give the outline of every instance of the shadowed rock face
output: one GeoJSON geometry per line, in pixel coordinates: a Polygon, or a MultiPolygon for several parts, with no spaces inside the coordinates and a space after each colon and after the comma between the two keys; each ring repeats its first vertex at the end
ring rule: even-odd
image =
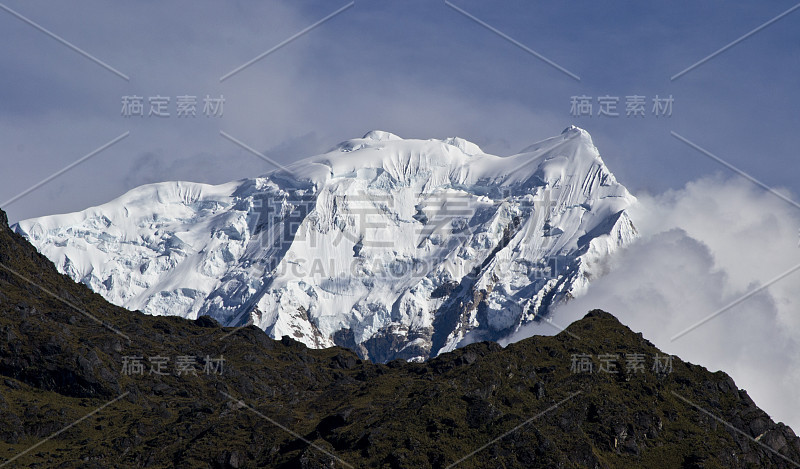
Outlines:
{"type": "Polygon", "coordinates": [[[396,360],[383,365],[366,362],[342,347],[313,350],[287,337],[276,342],[256,327],[223,328],[206,316],[195,321],[172,317],[153,317],[115,307],[90,290],[57,273],[52,264],[4,224],[0,228],[0,458],[0,462],[14,458],[6,467],[304,467],[447,467],[465,457],[456,467],[630,467],[699,468],[796,467],[791,461],[800,461],[800,441],[788,426],[774,423],[724,372],[712,372],[674,357],[669,370],[663,353],[604,311],[594,310],[555,337],[534,337],[503,348],[489,341],[474,344],[420,364],[396,360]],[[143,374],[122,373],[133,357],[142,357],[143,374]],[[196,375],[175,366],[193,356],[196,375]],[[150,371],[157,368],[158,357],[169,359],[163,375],[150,371]],[[30,451],[25,450],[73,423],[70,427],[30,451]],[[221,372],[209,368],[219,358],[225,359],[221,372]]]}

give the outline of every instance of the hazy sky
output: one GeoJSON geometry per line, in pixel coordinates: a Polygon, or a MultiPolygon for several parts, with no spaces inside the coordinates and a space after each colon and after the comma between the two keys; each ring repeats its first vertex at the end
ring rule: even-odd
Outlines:
{"type": "Polygon", "coordinates": [[[636,194],[658,193],[715,172],[734,173],[670,135],[672,130],[768,185],[800,192],[798,150],[798,77],[800,73],[800,12],[793,12],[673,81],[674,75],[792,7],[792,2],[628,2],[619,6],[593,2],[453,1],[454,5],[557,64],[568,74],[532,55],[440,1],[361,1],[221,83],[219,78],[350,3],[345,1],[239,2],[143,2],[116,4],[96,1],[62,2],[9,0],[2,4],[130,78],[124,79],[4,10],[0,10],[0,78],[0,152],[4,162],[0,178],[0,202],[6,201],[126,132],[128,137],[6,207],[11,220],[81,209],[106,201],[139,184],[176,179],[217,183],[267,172],[272,166],[220,136],[220,130],[282,162],[324,151],[341,141],[381,128],[408,138],[465,137],[494,154],[509,155],[572,124],[588,129],[612,171],[636,194]],[[123,96],[142,96],[146,115],[150,97],[168,96],[170,117],[123,117],[123,96]],[[197,118],[176,117],[178,96],[197,96],[197,118]],[[223,117],[205,117],[202,112],[204,96],[225,97],[223,117]],[[594,116],[574,116],[570,109],[572,96],[592,97],[594,116]],[[617,97],[619,117],[598,116],[598,97],[617,97]],[[626,117],[626,96],[644,96],[645,116],[626,117]],[[673,96],[672,117],[653,115],[652,99],[673,96]]]}
{"type": "Polygon", "coordinates": [[[663,224],[648,230],[648,237],[618,261],[617,270],[582,301],[574,303],[574,315],[602,303],[643,331],[665,350],[687,353],[690,361],[729,369],[739,385],[756,390],[754,398],[776,417],[800,426],[800,414],[789,410],[798,400],[797,340],[786,331],[800,331],[797,315],[800,273],[786,278],[725,319],[755,316],[759,325],[717,329],[722,321],[675,345],[667,337],[800,262],[800,209],[746,180],[723,164],[731,165],[795,201],[800,193],[800,11],[792,1],[548,2],[506,1],[360,0],[312,30],[221,82],[220,78],[347,5],[348,1],[224,2],[131,2],[7,0],[0,4],[0,204],[12,220],[83,209],[109,200],[136,186],[168,179],[218,183],[265,173],[274,167],[221,136],[220,130],[276,160],[286,162],[328,150],[339,142],[379,128],[407,138],[464,137],[493,154],[510,155],[573,124],[589,130],[607,165],[632,192],[659,208],[663,224]],[[117,138],[117,142],[12,203],[3,203],[117,138]],[[122,103],[125,96],[142,96],[145,116],[122,116],[122,103]],[[693,300],[695,306],[665,329],[658,316],[684,307],[676,298],[693,300]],[[197,96],[196,117],[177,117],[177,99],[182,96],[197,96]],[[787,14],[677,78],[672,77],[783,13],[787,14]],[[204,97],[225,98],[222,116],[206,117],[202,109],[204,97]],[[575,95],[592,98],[592,116],[574,115],[570,102],[575,95]],[[168,118],[150,115],[149,97],[169,97],[168,118]],[[644,116],[626,117],[626,96],[644,96],[644,116]],[[671,117],[652,113],[655,96],[673,98],[671,117]],[[598,115],[601,97],[617,98],[618,117],[598,115]],[[737,341],[753,331],[759,332],[745,344],[757,353],[743,355],[737,341]],[[719,162],[675,138],[675,134],[711,152],[719,162]],[[88,58],[37,28],[43,28],[93,57],[88,58]],[[652,307],[655,312],[644,317],[631,314],[652,307]],[[685,289],[693,285],[701,290],[685,296],[685,289]],[[641,298],[663,299],[650,305],[641,298]],[[770,386],[769,375],[782,382],[770,386]]]}

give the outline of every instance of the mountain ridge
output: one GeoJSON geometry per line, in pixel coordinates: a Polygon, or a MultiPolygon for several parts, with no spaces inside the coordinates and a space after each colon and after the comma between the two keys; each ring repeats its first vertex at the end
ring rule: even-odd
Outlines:
{"type": "Polygon", "coordinates": [[[729,376],[672,357],[669,368],[652,366],[666,355],[608,313],[595,309],[556,336],[534,336],[504,348],[493,342],[477,342],[419,364],[397,359],[384,365],[360,360],[353,352],[341,348],[311,349],[288,337],[274,341],[256,327],[224,328],[207,316],[193,320],[125,311],[57,271],[52,263],[4,224],[0,230],[0,353],[0,462],[9,467],[206,467],[210,468],[295,467],[310,469],[337,467],[520,467],[609,468],[798,467],[800,441],[791,429],[770,419],[729,376]],[[616,373],[579,371],[588,355],[599,368],[603,359],[616,354],[621,358],[643,354],[645,367],[638,371],[621,360],[616,373]],[[167,357],[171,366],[166,373],[125,373],[130,357],[144,357],[147,368],[154,365],[147,357],[167,357]],[[171,367],[179,356],[197,356],[197,374],[181,374],[171,367]],[[201,372],[210,357],[224,358],[224,370],[220,374],[201,372]]]}
{"type": "Polygon", "coordinates": [[[21,221],[14,227],[55,263],[60,271],[87,285],[117,305],[154,314],[194,318],[208,314],[227,326],[255,324],[277,339],[286,334],[312,347],[347,346],[364,358],[381,361],[399,358],[422,360],[453,349],[466,340],[495,340],[550,312],[552,306],[584,291],[594,264],[638,235],[626,211],[636,200],[610,173],[586,130],[572,127],[509,158],[486,154],[476,145],[460,138],[414,140],[377,130],[339,144],[328,153],[311,157],[259,177],[215,186],[182,182],[159,183],[134,189],[109,203],[79,212],[21,221]]]}

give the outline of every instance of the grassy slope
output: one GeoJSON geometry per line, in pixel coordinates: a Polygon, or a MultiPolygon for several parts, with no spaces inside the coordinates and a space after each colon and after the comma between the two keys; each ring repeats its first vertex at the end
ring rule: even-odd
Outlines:
{"type": "Polygon", "coordinates": [[[116,307],[55,271],[52,264],[1,222],[0,227],[0,335],[0,458],[9,459],[109,402],[115,401],[9,463],[8,467],[347,467],[445,467],[511,430],[509,434],[458,464],[464,467],[797,467],[683,401],[689,400],[792,459],[800,462],[800,442],[786,426],[772,422],[727,375],[674,359],[672,373],[657,373],[650,370],[657,348],[606,313],[594,311],[555,337],[534,337],[502,349],[493,343],[477,343],[420,365],[396,361],[383,366],[364,362],[345,349],[310,350],[292,340],[273,341],[257,328],[223,329],[211,321],[148,316],[116,307]],[[618,353],[620,373],[577,374],[570,371],[572,354],[618,353]],[[173,362],[178,355],[226,358],[222,375],[175,376],[173,362]],[[120,372],[125,355],[146,357],[170,356],[170,375],[125,376],[120,372]],[[646,356],[645,372],[625,373],[624,355],[639,352],[646,356]],[[106,327],[64,303],[62,298],[103,322],[106,327]],[[10,268],[37,285],[11,274],[10,268]]]}

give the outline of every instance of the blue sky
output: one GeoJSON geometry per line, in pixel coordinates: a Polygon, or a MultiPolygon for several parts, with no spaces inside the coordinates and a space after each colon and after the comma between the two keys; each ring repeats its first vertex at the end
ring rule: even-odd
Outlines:
{"type": "Polygon", "coordinates": [[[670,77],[793,6],[792,2],[679,2],[600,4],[593,2],[554,3],[453,1],[461,8],[580,77],[580,82],[510,43],[440,1],[362,1],[220,84],[220,77],[343,6],[347,1],[241,2],[138,2],[134,5],[111,5],[104,2],[8,1],[4,4],[131,78],[127,82],[5,11],[0,11],[0,78],[0,153],[5,164],[0,177],[0,199],[7,200],[128,130],[130,136],[5,208],[12,220],[79,209],[106,201],[139,184],[176,178],[217,183],[267,172],[271,166],[218,135],[220,129],[281,162],[327,150],[340,141],[379,128],[412,138],[460,136],[480,144],[486,151],[506,156],[574,124],[589,130],[611,170],[635,193],[658,193],[715,172],[735,174],[670,135],[674,131],[769,185],[800,193],[797,143],[800,12],[793,12],[673,82],[670,77]],[[174,108],[177,95],[225,96],[222,118],[176,118],[174,108]],[[171,117],[124,118],[120,113],[122,96],[171,96],[171,117]],[[570,115],[571,96],[618,96],[620,117],[570,115]],[[625,118],[625,96],[636,94],[649,100],[645,117],[625,118]],[[672,117],[655,117],[650,110],[654,95],[674,97],[672,117]]]}

